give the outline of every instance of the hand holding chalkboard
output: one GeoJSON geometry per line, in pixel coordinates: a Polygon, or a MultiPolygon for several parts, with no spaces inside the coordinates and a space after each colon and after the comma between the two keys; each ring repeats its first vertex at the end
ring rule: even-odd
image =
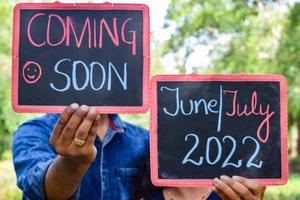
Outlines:
{"type": "Polygon", "coordinates": [[[213,75],[209,76],[191,75],[156,76],[152,81],[151,130],[151,165],[152,179],[155,185],[184,186],[207,184],[212,184],[212,179],[224,175],[238,175],[258,180],[261,184],[283,184],[287,179],[287,122],[286,99],[286,85],[284,77],[277,75],[213,75]]]}
{"type": "Polygon", "coordinates": [[[96,136],[101,124],[104,124],[103,120],[95,108],[90,108],[85,105],[79,106],[74,103],[64,109],[56,125],[50,138],[50,144],[55,150],[57,154],[68,158],[71,163],[81,165],[88,165],[92,163],[96,157],[97,153],[94,143],[96,136]],[[75,142],[77,141],[81,141],[81,143],[75,142]]]}
{"type": "Polygon", "coordinates": [[[18,112],[60,112],[68,105],[74,102],[97,107],[99,111],[107,113],[138,113],[145,112],[148,108],[147,98],[149,77],[149,11],[147,6],[140,4],[64,4],[60,3],[38,4],[33,3],[29,4],[19,4],[15,7],[14,16],[13,47],[13,70],[12,79],[13,109],[18,112]]]}
{"type": "Polygon", "coordinates": [[[215,192],[223,199],[232,200],[241,199],[250,200],[262,200],[264,196],[264,194],[266,187],[261,185],[256,181],[242,177],[238,176],[234,176],[231,178],[227,176],[223,175],[219,178],[215,178],[213,182],[214,186],[212,189],[215,192]]]}

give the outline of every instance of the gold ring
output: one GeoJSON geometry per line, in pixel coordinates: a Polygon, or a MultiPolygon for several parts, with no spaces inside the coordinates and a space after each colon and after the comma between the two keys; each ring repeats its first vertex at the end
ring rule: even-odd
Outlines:
{"type": "Polygon", "coordinates": [[[74,144],[78,146],[83,146],[85,144],[85,140],[82,140],[75,137],[73,140],[74,144]]]}

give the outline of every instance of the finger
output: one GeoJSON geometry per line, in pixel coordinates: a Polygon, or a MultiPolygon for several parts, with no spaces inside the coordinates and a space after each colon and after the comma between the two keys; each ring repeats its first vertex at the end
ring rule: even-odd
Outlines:
{"type": "Polygon", "coordinates": [[[221,175],[221,180],[222,180],[232,189],[233,189],[236,194],[238,194],[238,196],[243,198],[244,199],[251,200],[255,199],[255,196],[246,186],[235,180],[223,175],[222,177],[221,175]]]}
{"type": "Polygon", "coordinates": [[[220,192],[224,194],[226,198],[227,197],[229,199],[237,200],[241,198],[226,184],[226,183],[221,180],[217,178],[215,178],[213,182],[214,186],[219,190],[220,190],[220,192]]]}
{"type": "Polygon", "coordinates": [[[75,138],[77,138],[85,141],[87,138],[90,130],[96,118],[98,113],[97,112],[95,108],[91,108],[82,122],[77,130],[75,134],[75,138]]]}
{"type": "Polygon", "coordinates": [[[264,192],[265,191],[265,187],[264,187],[260,185],[255,181],[244,177],[238,176],[233,176],[233,179],[237,181],[247,187],[254,195],[258,195],[264,192]]]}
{"type": "Polygon", "coordinates": [[[214,186],[213,185],[212,190],[213,192],[217,193],[219,197],[223,200],[228,200],[228,198],[222,191],[218,189],[214,186]]]}
{"type": "Polygon", "coordinates": [[[94,122],[91,129],[90,130],[88,136],[86,140],[86,144],[89,145],[93,145],[97,134],[98,129],[99,130],[101,123],[101,116],[98,114],[95,121],[94,122]]]}
{"type": "Polygon", "coordinates": [[[60,137],[60,142],[65,145],[70,145],[78,128],[81,123],[83,118],[87,113],[89,110],[88,106],[84,105],[82,105],[77,111],[73,114],[64,128],[60,137]]]}
{"type": "Polygon", "coordinates": [[[208,189],[208,190],[204,196],[202,196],[202,199],[208,199],[211,194],[212,194],[213,190],[213,187],[215,186],[212,186],[208,187],[201,187],[200,190],[202,190],[204,188],[208,189]]]}
{"type": "Polygon", "coordinates": [[[63,129],[67,123],[74,112],[78,109],[79,105],[75,103],[74,103],[69,106],[66,107],[62,113],[58,121],[55,126],[53,133],[51,137],[51,141],[57,141],[60,136],[63,130],[63,129]]]}

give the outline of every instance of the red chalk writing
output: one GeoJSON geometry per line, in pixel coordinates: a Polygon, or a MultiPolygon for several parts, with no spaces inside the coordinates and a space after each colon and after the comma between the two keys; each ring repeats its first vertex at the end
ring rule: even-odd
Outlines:
{"type": "Polygon", "coordinates": [[[63,17],[59,15],[55,14],[46,14],[41,12],[36,14],[31,17],[27,27],[27,37],[31,45],[38,47],[42,47],[46,45],[53,47],[61,45],[70,46],[72,41],[71,38],[74,38],[75,44],[73,45],[79,48],[82,46],[83,42],[87,42],[88,48],[103,48],[103,35],[107,33],[107,35],[114,46],[120,46],[121,42],[131,48],[131,54],[136,56],[136,30],[129,29],[128,27],[130,23],[135,23],[134,18],[127,18],[122,21],[118,21],[118,17],[114,17],[110,21],[104,18],[97,19],[89,17],[86,17],[84,23],[81,27],[75,25],[79,24],[70,16],[63,17]],[[44,37],[43,41],[38,41],[38,39],[33,37],[31,34],[34,28],[42,28],[44,27],[37,27],[42,18],[46,18],[47,23],[43,25],[46,30],[46,34],[44,37]],[[61,27],[62,33],[58,41],[53,41],[53,38],[51,38],[51,32],[53,31],[53,27],[61,27]]]}
{"type": "Polygon", "coordinates": [[[264,108],[262,104],[257,105],[257,99],[258,99],[256,91],[252,92],[251,99],[251,105],[246,104],[245,103],[243,107],[237,100],[237,98],[238,90],[224,90],[224,94],[231,94],[232,96],[232,108],[231,112],[226,112],[226,115],[230,117],[235,116],[241,117],[245,116],[245,117],[253,115],[259,116],[263,116],[264,118],[261,122],[257,130],[257,136],[260,141],[264,143],[268,141],[270,130],[270,119],[275,113],[274,111],[270,111],[270,106],[268,103],[264,108]],[[262,130],[265,126],[265,136],[263,136],[262,130]]]}

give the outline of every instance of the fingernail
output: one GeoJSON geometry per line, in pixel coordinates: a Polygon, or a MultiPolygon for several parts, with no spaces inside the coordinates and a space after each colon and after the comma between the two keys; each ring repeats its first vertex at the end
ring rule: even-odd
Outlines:
{"type": "Polygon", "coordinates": [[[214,183],[218,183],[220,180],[218,178],[214,178],[213,182],[214,180],[214,183]]]}
{"type": "Polygon", "coordinates": [[[230,180],[230,177],[226,176],[227,175],[222,175],[220,178],[223,180],[230,180]]]}
{"type": "Polygon", "coordinates": [[[216,187],[214,186],[210,188],[212,189],[211,190],[215,192],[216,191],[216,187]]]}
{"type": "Polygon", "coordinates": [[[88,112],[88,106],[84,105],[81,105],[80,108],[81,110],[86,112],[87,110],[88,112]]]}
{"type": "Polygon", "coordinates": [[[235,180],[239,180],[241,178],[238,176],[233,176],[232,178],[235,180]]]}
{"type": "Polygon", "coordinates": [[[99,120],[100,119],[100,115],[98,114],[96,118],[96,120],[99,120]]]}
{"type": "Polygon", "coordinates": [[[76,109],[80,106],[76,103],[73,103],[70,105],[73,109],[76,109]]]}

